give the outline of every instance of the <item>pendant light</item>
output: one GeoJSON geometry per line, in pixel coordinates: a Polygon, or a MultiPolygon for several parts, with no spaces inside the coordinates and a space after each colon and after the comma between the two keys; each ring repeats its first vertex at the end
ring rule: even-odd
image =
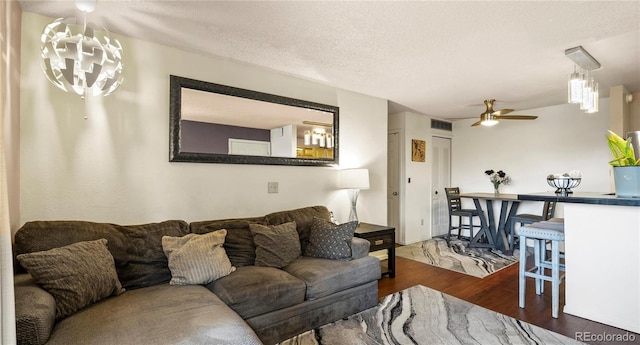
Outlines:
{"type": "Polygon", "coordinates": [[[575,103],[573,104],[581,103],[583,99],[582,94],[583,96],[583,90],[585,82],[583,74],[578,72],[578,67],[574,65],[574,72],[570,74],[568,84],[568,103],[575,103]]]}
{"type": "Polygon", "coordinates": [[[48,79],[56,86],[65,91],[75,93],[83,98],[87,95],[108,95],[115,91],[123,82],[122,47],[118,40],[111,38],[107,30],[94,30],[86,21],[86,14],[92,12],[95,7],[95,0],[77,0],[75,5],[84,15],[84,21],[82,25],[76,24],[74,19],[67,19],[59,18],[46,26],[41,36],[42,68],[48,79]]]}
{"type": "Polygon", "coordinates": [[[575,63],[574,72],[569,75],[568,84],[568,103],[580,104],[580,109],[588,113],[594,113],[599,111],[599,86],[590,73],[601,68],[601,64],[582,47],[580,46],[565,50],[565,55],[575,63]]]}

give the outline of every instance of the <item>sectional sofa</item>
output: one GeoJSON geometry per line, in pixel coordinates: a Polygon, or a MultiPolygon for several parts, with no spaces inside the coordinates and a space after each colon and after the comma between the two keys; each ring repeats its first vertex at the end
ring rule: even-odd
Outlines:
{"type": "Polygon", "coordinates": [[[377,304],[377,281],[380,277],[380,265],[377,259],[368,255],[369,241],[352,237],[355,224],[336,225],[330,222],[330,212],[324,206],[313,206],[250,218],[213,220],[188,223],[180,220],[130,226],[80,221],[36,221],[26,223],[15,235],[16,276],[15,280],[17,336],[21,344],[274,344],[300,333],[369,308],[377,304]],[[192,254],[204,249],[202,256],[192,254]]]}

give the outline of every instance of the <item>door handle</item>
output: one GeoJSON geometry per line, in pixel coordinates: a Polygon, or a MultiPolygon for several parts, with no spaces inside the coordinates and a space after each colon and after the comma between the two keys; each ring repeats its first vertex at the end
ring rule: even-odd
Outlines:
{"type": "Polygon", "coordinates": [[[398,194],[398,192],[393,192],[392,194],[395,196],[399,195],[398,194]]]}
{"type": "Polygon", "coordinates": [[[436,196],[438,193],[437,189],[435,192],[436,196]]]}

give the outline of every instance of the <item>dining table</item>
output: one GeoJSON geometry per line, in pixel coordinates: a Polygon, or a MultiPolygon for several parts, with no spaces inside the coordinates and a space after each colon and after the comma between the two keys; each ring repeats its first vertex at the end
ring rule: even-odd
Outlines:
{"type": "Polygon", "coordinates": [[[520,201],[517,194],[497,193],[462,193],[458,196],[462,198],[471,198],[479,214],[481,226],[479,232],[474,235],[470,241],[469,247],[489,248],[499,250],[504,254],[511,255],[514,248],[510,248],[507,231],[511,217],[516,214],[520,201]],[[501,202],[500,211],[496,218],[493,202],[496,201],[501,202]],[[481,204],[481,200],[485,200],[486,210],[486,217],[481,204]]]}

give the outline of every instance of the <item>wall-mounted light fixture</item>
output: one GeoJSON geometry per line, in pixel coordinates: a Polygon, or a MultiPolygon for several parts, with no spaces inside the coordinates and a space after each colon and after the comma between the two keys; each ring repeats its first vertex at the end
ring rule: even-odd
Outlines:
{"type": "Polygon", "coordinates": [[[576,47],[565,50],[565,55],[575,63],[574,70],[569,76],[568,85],[568,103],[575,103],[580,104],[580,109],[588,113],[594,113],[599,111],[599,86],[590,73],[601,68],[601,64],[581,46],[576,47]]]}

